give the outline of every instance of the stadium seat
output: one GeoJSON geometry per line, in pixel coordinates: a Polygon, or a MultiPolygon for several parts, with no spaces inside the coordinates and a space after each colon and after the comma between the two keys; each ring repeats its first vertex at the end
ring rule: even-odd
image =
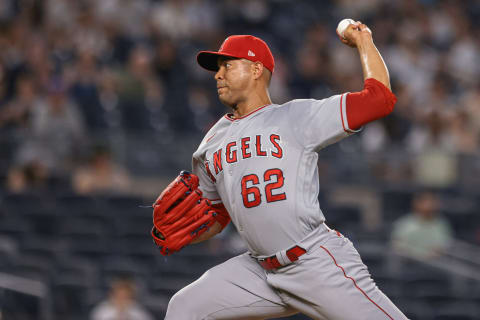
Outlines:
{"type": "Polygon", "coordinates": [[[28,211],[19,212],[18,214],[25,218],[28,221],[32,228],[32,232],[36,234],[48,236],[49,235],[56,234],[60,217],[60,213],[52,209],[38,209],[32,209],[28,211]]]}
{"type": "Polygon", "coordinates": [[[113,210],[128,210],[132,212],[139,209],[139,205],[151,205],[155,199],[148,201],[141,197],[132,195],[117,194],[115,195],[111,195],[103,197],[107,206],[113,210]]]}
{"type": "Polygon", "coordinates": [[[14,275],[24,277],[28,279],[41,281],[46,284],[50,283],[53,272],[53,262],[46,258],[42,256],[34,255],[29,255],[25,254],[12,258],[10,268],[6,272],[14,275]]]}
{"type": "Polygon", "coordinates": [[[105,256],[109,255],[111,252],[111,245],[107,238],[105,239],[94,234],[90,238],[85,234],[78,237],[71,237],[65,241],[67,241],[67,247],[69,251],[72,255],[77,255],[84,258],[88,259],[93,262],[97,263],[105,256]]]}
{"type": "Polygon", "coordinates": [[[474,320],[478,319],[478,318],[467,315],[457,314],[452,314],[450,315],[443,315],[435,316],[433,320],[474,320]]]}
{"type": "Polygon", "coordinates": [[[333,206],[327,208],[323,210],[326,218],[327,219],[327,223],[330,228],[338,230],[346,235],[348,231],[357,230],[361,223],[361,213],[359,207],[349,206],[333,206]]]}
{"type": "Polygon", "coordinates": [[[433,316],[433,310],[427,305],[421,301],[415,299],[409,296],[405,296],[403,297],[399,297],[391,299],[394,304],[405,314],[408,319],[413,320],[432,320],[433,316]]]}
{"type": "Polygon", "coordinates": [[[148,285],[149,291],[151,294],[163,296],[169,299],[178,291],[189,284],[196,279],[189,277],[175,277],[171,275],[167,275],[161,278],[155,276],[149,281],[148,285]]]}
{"type": "Polygon", "coordinates": [[[410,212],[411,208],[411,204],[413,197],[413,190],[386,190],[380,192],[382,201],[382,211],[384,216],[384,220],[386,223],[394,221],[400,217],[410,212]]]}
{"type": "Polygon", "coordinates": [[[146,294],[142,295],[142,305],[146,307],[150,312],[156,316],[156,319],[164,319],[164,316],[165,317],[170,296],[158,295],[147,293],[149,294],[146,294]]]}
{"type": "Polygon", "coordinates": [[[18,241],[23,238],[27,234],[33,233],[33,227],[30,222],[25,218],[19,215],[8,215],[0,218],[0,234],[10,237],[15,240],[18,241]]]}
{"type": "Polygon", "coordinates": [[[30,234],[22,238],[20,242],[20,246],[22,254],[32,255],[44,257],[50,261],[55,261],[58,257],[66,252],[66,243],[57,238],[53,236],[42,236],[30,234]]]}
{"type": "Polygon", "coordinates": [[[27,320],[40,319],[41,307],[39,298],[31,295],[27,295],[19,292],[8,290],[3,290],[2,293],[2,319],[23,319],[27,320]]]}
{"type": "Polygon", "coordinates": [[[39,193],[26,192],[24,193],[8,193],[3,196],[2,203],[3,208],[8,212],[15,213],[24,212],[28,212],[32,210],[45,210],[51,208],[51,202],[49,198],[39,193]]]}
{"type": "Polygon", "coordinates": [[[63,319],[70,318],[70,315],[74,315],[78,319],[83,319],[87,318],[87,303],[90,291],[92,290],[92,282],[90,279],[83,277],[78,274],[73,274],[59,274],[55,276],[52,282],[52,295],[53,307],[57,319],[63,319]]]}
{"type": "Polygon", "coordinates": [[[433,309],[431,310],[437,310],[441,307],[447,304],[455,303],[457,297],[451,293],[448,288],[434,287],[428,287],[426,288],[416,290],[412,289],[412,297],[416,298],[417,300],[425,303],[433,309]]]}
{"type": "Polygon", "coordinates": [[[480,306],[469,298],[458,298],[453,301],[440,306],[436,310],[435,315],[435,319],[460,319],[458,320],[477,319],[480,315],[480,306]]]}
{"type": "Polygon", "coordinates": [[[56,196],[55,201],[56,206],[65,214],[69,214],[71,212],[76,213],[80,213],[92,211],[97,211],[101,208],[99,202],[96,198],[86,195],[79,195],[74,193],[70,193],[61,193],[56,196]]]}
{"type": "Polygon", "coordinates": [[[121,255],[108,255],[103,258],[101,262],[100,266],[102,281],[101,285],[106,289],[112,280],[116,278],[123,277],[133,278],[137,283],[139,285],[144,285],[149,277],[150,273],[150,265],[144,265],[137,261],[131,260],[121,255]]]}
{"type": "Polygon", "coordinates": [[[108,236],[111,232],[111,226],[104,220],[100,218],[93,216],[86,217],[82,216],[75,216],[69,217],[65,215],[60,222],[60,226],[57,232],[58,235],[64,238],[69,239],[80,241],[84,238],[88,239],[95,238],[102,238],[108,236]]]}

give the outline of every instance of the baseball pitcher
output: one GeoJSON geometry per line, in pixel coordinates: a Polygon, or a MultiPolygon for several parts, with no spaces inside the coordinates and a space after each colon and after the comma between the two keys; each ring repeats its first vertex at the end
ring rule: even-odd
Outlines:
{"type": "Polygon", "coordinates": [[[372,39],[371,31],[362,22],[352,22],[340,37],[341,42],[358,50],[364,77],[363,91],[336,95],[322,100],[298,99],[279,105],[272,102],[267,90],[276,64],[267,43],[251,35],[235,35],[227,38],[218,51],[201,51],[196,58],[201,67],[214,72],[219,100],[232,109],[232,113],[224,116],[209,131],[193,156],[192,173],[183,171],[162,193],[154,204],[154,224],[152,235],[162,254],[172,254],[188,244],[205,240],[218,234],[231,220],[248,247],[248,252],[233,258],[209,270],[197,280],[175,294],[169,303],[166,320],[220,319],[266,319],[302,313],[314,319],[348,320],[407,319],[400,310],[378,289],[352,243],[340,233],[328,227],[318,202],[319,184],[317,165],[318,154],[325,147],[357,132],[363,125],[392,113],[396,98],[391,91],[388,70],[372,39]]]}

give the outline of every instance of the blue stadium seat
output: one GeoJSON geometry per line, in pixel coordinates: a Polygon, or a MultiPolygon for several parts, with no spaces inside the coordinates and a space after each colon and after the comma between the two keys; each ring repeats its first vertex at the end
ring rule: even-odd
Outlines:
{"type": "Polygon", "coordinates": [[[80,213],[100,210],[101,206],[98,200],[92,196],[84,195],[79,195],[74,193],[70,193],[61,193],[56,195],[55,202],[56,206],[65,214],[69,214],[69,212],[80,213]]]}
{"type": "Polygon", "coordinates": [[[40,315],[41,309],[40,301],[37,297],[9,290],[4,290],[2,296],[2,319],[16,319],[29,320],[40,319],[40,315]]]}
{"type": "Polygon", "coordinates": [[[62,218],[57,234],[64,238],[69,239],[76,239],[80,242],[82,238],[101,238],[105,237],[111,233],[111,225],[101,218],[92,217],[74,216],[70,217],[66,216],[62,218]]]}
{"type": "Polygon", "coordinates": [[[71,319],[71,315],[73,315],[79,319],[86,319],[88,316],[88,300],[89,294],[92,289],[92,285],[91,282],[84,278],[77,275],[67,274],[59,274],[54,277],[52,285],[52,295],[53,309],[55,312],[56,319],[71,319]]]}
{"type": "Polygon", "coordinates": [[[21,250],[22,254],[32,255],[44,257],[50,261],[55,261],[58,257],[66,252],[66,243],[57,238],[53,236],[43,236],[28,234],[27,236],[23,237],[20,243],[21,250]]]}
{"type": "Polygon", "coordinates": [[[145,265],[137,261],[129,259],[127,257],[119,255],[107,255],[102,259],[100,264],[100,268],[102,279],[101,285],[105,288],[107,288],[111,281],[116,278],[123,277],[133,278],[138,284],[144,284],[150,276],[150,265],[145,265]]]}
{"type": "Polygon", "coordinates": [[[382,203],[382,208],[383,216],[386,223],[391,222],[408,213],[411,211],[411,205],[413,197],[414,190],[385,190],[380,192],[382,203]]]}
{"type": "Polygon", "coordinates": [[[49,284],[54,271],[53,262],[46,258],[42,256],[34,255],[27,255],[25,254],[12,258],[11,263],[11,267],[6,271],[11,274],[23,277],[34,280],[37,280],[47,284],[49,284]]]}
{"type": "Polygon", "coordinates": [[[100,274],[99,269],[100,268],[98,264],[87,259],[77,256],[70,255],[68,252],[60,257],[55,261],[55,274],[59,274],[71,277],[74,277],[82,279],[92,285],[99,283],[100,274]]]}
{"type": "Polygon", "coordinates": [[[36,234],[48,236],[49,235],[56,234],[60,217],[59,212],[52,209],[32,209],[32,210],[21,212],[22,217],[23,217],[28,221],[31,226],[33,230],[32,231],[36,234]]]}
{"type": "Polygon", "coordinates": [[[148,293],[143,295],[141,299],[142,303],[142,305],[146,307],[156,318],[158,320],[163,320],[165,317],[170,296],[166,296],[157,294],[158,295],[148,293]]]}
{"type": "Polygon", "coordinates": [[[151,205],[155,199],[151,199],[149,202],[142,197],[133,195],[119,194],[115,195],[105,196],[103,198],[107,206],[113,210],[121,210],[121,211],[125,210],[133,212],[139,209],[139,205],[151,205]]]}
{"type": "Polygon", "coordinates": [[[111,248],[111,244],[106,238],[93,235],[90,237],[83,235],[78,236],[80,237],[71,237],[67,239],[67,247],[69,251],[72,255],[77,255],[81,257],[85,258],[93,262],[97,263],[104,257],[110,254],[112,250],[111,248]]]}
{"type": "Polygon", "coordinates": [[[22,238],[27,234],[33,234],[33,227],[31,223],[26,218],[19,215],[8,215],[0,218],[0,234],[10,237],[18,242],[22,238]]]}
{"type": "Polygon", "coordinates": [[[18,213],[28,212],[32,210],[45,210],[51,208],[51,203],[50,199],[43,194],[30,192],[24,193],[8,193],[3,196],[2,201],[2,206],[7,212],[18,213]]]}
{"type": "Polygon", "coordinates": [[[322,210],[324,213],[327,223],[330,228],[335,229],[347,235],[347,231],[358,230],[361,223],[361,213],[359,208],[354,206],[341,206],[330,206],[322,210]]]}
{"type": "Polygon", "coordinates": [[[397,297],[391,299],[394,304],[405,314],[408,319],[413,320],[432,320],[433,316],[433,310],[423,302],[413,298],[409,296],[405,296],[403,297],[397,297]]]}
{"type": "Polygon", "coordinates": [[[178,291],[189,284],[195,280],[195,278],[189,277],[175,277],[172,275],[166,275],[162,278],[158,277],[154,277],[149,281],[148,285],[150,294],[159,295],[170,298],[178,291]]]}
{"type": "Polygon", "coordinates": [[[480,315],[480,306],[476,303],[467,298],[468,299],[464,299],[459,298],[454,301],[450,303],[445,304],[436,309],[435,316],[434,320],[471,320],[478,319],[480,315]]]}

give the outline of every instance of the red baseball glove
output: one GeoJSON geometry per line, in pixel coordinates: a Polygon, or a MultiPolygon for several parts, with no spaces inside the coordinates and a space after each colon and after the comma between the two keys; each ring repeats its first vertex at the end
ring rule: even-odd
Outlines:
{"type": "Polygon", "coordinates": [[[198,189],[199,181],[197,176],[186,171],[182,171],[178,177],[172,182],[167,187],[160,195],[153,206],[153,222],[154,226],[151,233],[155,243],[159,248],[162,255],[169,255],[178,251],[193,241],[209,229],[217,220],[217,213],[208,200],[202,197],[202,192],[198,189]]]}

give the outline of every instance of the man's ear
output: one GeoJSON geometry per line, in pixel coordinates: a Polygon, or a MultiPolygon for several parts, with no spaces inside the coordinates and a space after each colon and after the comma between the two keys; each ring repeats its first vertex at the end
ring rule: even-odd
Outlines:
{"type": "Polygon", "coordinates": [[[254,79],[259,79],[265,71],[265,68],[262,63],[257,61],[252,64],[254,75],[254,79]]]}

